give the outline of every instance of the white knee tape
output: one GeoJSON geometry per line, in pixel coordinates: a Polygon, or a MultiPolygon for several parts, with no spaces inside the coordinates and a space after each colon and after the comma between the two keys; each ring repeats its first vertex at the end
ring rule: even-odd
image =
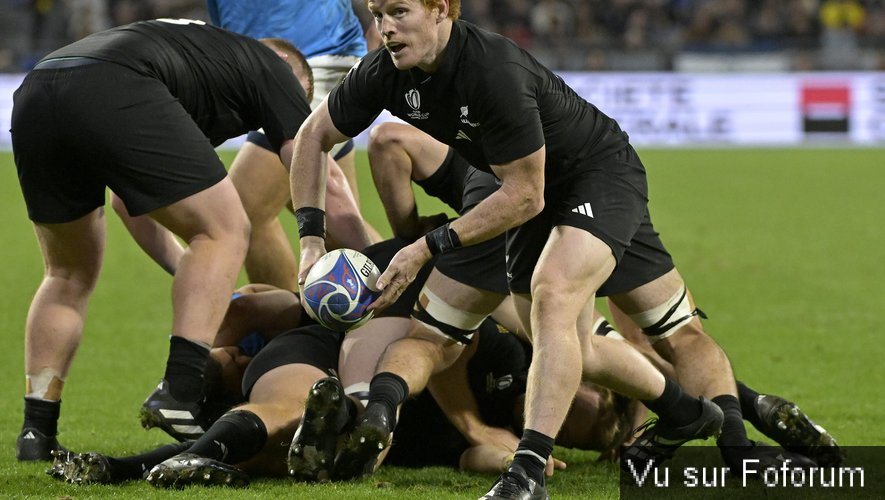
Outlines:
{"type": "Polygon", "coordinates": [[[698,314],[697,308],[693,310],[689,302],[687,290],[683,287],[669,299],[660,305],[644,312],[628,315],[643,330],[651,343],[655,343],[672,335],[680,328],[691,321],[694,316],[698,314]]]}
{"type": "Polygon", "coordinates": [[[27,397],[44,399],[51,383],[54,378],[64,382],[65,378],[62,377],[60,373],[53,369],[48,367],[43,369],[38,374],[26,374],[26,379],[30,388],[30,392],[26,395],[27,397]]]}
{"type": "Polygon", "coordinates": [[[413,318],[425,325],[432,331],[448,338],[452,338],[463,343],[465,339],[468,344],[473,334],[487,317],[487,315],[468,312],[454,307],[450,305],[426,287],[421,291],[413,318]]]}

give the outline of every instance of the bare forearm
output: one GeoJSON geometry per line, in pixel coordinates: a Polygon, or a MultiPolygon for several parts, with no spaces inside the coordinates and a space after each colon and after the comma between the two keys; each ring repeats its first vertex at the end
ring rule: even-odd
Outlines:
{"type": "Polygon", "coordinates": [[[321,143],[312,137],[299,134],[296,138],[294,148],[290,173],[290,185],[293,209],[297,209],[301,207],[314,207],[321,208],[325,206],[325,192],[328,166],[326,162],[326,153],[322,148],[321,143]]]}

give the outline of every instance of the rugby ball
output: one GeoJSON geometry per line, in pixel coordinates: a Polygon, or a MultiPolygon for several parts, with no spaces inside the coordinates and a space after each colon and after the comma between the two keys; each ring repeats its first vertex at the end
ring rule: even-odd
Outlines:
{"type": "Polygon", "coordinates": [[[309,316],[325,327],[335,331],[344,332],[360,326],[371,318],[372,313],[367,313],[366,309],[381,293],[376,287],[376,282],[381,273],[378,267],[364,254],[352,249],[339,249],[328,252],[315,263],[307,275],[303,289],[303,295],[309,316]]]}

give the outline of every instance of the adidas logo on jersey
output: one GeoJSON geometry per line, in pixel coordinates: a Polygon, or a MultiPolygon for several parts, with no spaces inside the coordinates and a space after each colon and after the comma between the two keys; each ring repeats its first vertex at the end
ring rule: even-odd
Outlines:
{"type": "Polygon", "coordinates": [[[469,141],[473,142],[472,141],[472,139],[462,130],[458,130],[458,133],[457,133],[455,138],[456,140],[461,139],[469,141]]]}
{"type": "Polygon", "coordinates": [[[592,218],[593,214],[590,203],[586,202],[571,210],[573,212],[582,214],[592,218]]]}

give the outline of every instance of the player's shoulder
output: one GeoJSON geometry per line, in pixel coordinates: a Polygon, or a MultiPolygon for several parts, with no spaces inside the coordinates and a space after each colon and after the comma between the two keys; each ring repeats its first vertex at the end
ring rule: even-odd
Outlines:
{"type": "Polygon", "coordinates": [[[462,58],[466,63],[479,64],[487,68],[491,68],[522,61],[530,56],[512,40],[500,34],[486,30],[465,21],[457,21],[454,26],[452,36],[456,38],[456,42],[461,48],[462,58]]]}
{"type": "Polygon", "coordinates": [[[462,82],[480,88],[492,89],[509,87],[516,81],[521,81],[527,76],[534,73],[536,63],[530,55],[512,40],[502,35],[482,29],[467,22],[459,21],[453,31],[460,54],[458,58],[458,71],[472,75],[470,79],[461,79],[462,82]]]}

